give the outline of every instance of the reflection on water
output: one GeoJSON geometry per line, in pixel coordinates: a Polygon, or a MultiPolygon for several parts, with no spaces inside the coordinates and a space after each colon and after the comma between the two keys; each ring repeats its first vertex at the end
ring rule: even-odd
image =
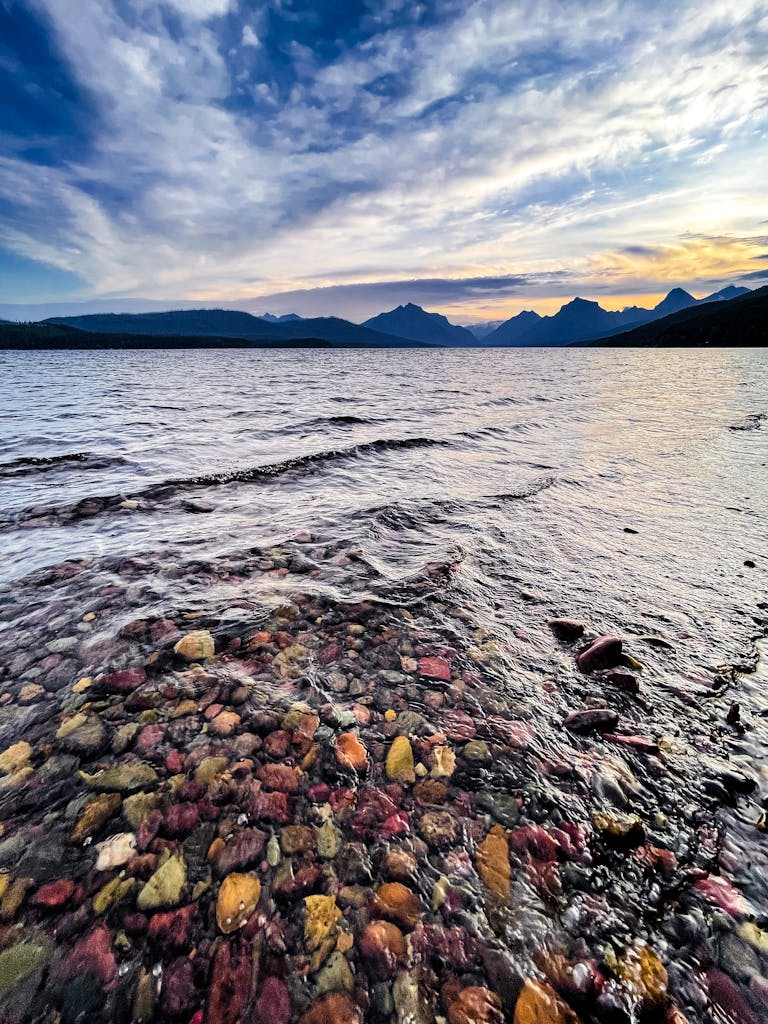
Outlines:
{"type": "Polygon", "coordinates": [[[768,865],[766,859],[766,551],[768,531],[768,358],[761,352],[513,351],[495,352],[0,353],[0,664],[0,1020],[369,1021],[583,1021],[756,1022],[768,1017],[768,865]],[[623,642],[589,648],[594,638],[605,634],[623,642]]]}

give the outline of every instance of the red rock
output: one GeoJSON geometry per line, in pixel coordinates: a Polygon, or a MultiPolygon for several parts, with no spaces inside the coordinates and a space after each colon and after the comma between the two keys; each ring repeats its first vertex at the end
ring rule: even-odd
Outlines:
{"type": "Polygon", "coordinates": [[[63,957],[56,967],[54,973],[56,979],[60,981],[68,981],[87,973],[95,977],[105,986],[113,981],[117,972],[117,966],[112,948],[112,934],[105,925],[99,924],[87,936],[78,941],[72,951],[63,957]]]}
{"type": "Polygon", "coordinates": [[[369,971],[376,980],[391,979],[406,960],[406,946],[402,931],[389,921],[377,920],[369,924],[362,933],[359,943],[360,951],[369,971]]]}
{"type": "Polygon", "coordinates": [[[163,819],[162,830],[165,835],[174,838],[179,838],[187,835],[197,826],[200,817],[198,807],[193,803],[180,803],[170,806],[163,819]]]}
{"type": "Polygon", "coordinates": [[[156,724],[144,727],[139,733],[135,741],[134,750],[137,755],[142,758],[148,758],[157,753],[158,746],[162,743],[164,735],[164,726],[156,724]]]}
{"type": "Polygon", "coordinates": [[[218,851],[213,860],[214,866],[219,877],[223,877],[233,871],[241,871],[255,864],[261,859],[266,839],[265,833],[255,828],[246,828],[234,836],[218,851]]]}
{"type": "Polygon", "coordinates": [[[614,668],[621,664],[622,650],[622,641],[615,637],[606,635],[598,637],[584,650],[577,655],[576,660],[577,665],[582,672],[589,673],[594,671],[614,668]]]}
{"type": "Polygon", "coordinates": [[[183,768],[183,762],[179,751],[173,749],[167,756],[164,763],[167,771],[172,774],[180,774],[183,768]]]}
{"type": "Polygon", "coordinates": [[[450,682],[451,678],[451,670],[449,662],[444,657],[434,656],[421,658],[418,663],[420,674],[425,677],[450,682]]]}
{"type": "Polygon", "coordinates": [[[128,668],[107,675],[98,680],[98,688],[106,692],[123,693],[129,693],[137,689],[147,680],[146,671],[142,668],[128,668]]]}
{"type": "Polygon", "coordinates": [[[300,1024],[360,1024],[363,1018],[359,1009],[347,993],[333,993],[322,998],[311,1007],[300,1019],[300,1024]]]}
{"type": "Polygon", "coordinates": [[[455,970],[461,972],[474,969],[477,963],[478,943],[463,927],[458,926],[446,927],[442,925],[427,925],[426,927],[417,929],[413,934],[411,939],[414,949],[427,959],[436,958],[447,963],[455,970]]]}
{"type": "Polygon", "coordinates": [[[172,911],[156,914],[150,919],[148,927],[148,936],[160,946],[178,949],[182,949],[188,946],[192,923],[197,914],[197,903],[172,911]]]}
{"type": "Polygon", "coordinates": [[[463,742],[474,738],[476,734],[476,728],[473,719],[465,712],[459,709],[447,709],[443,715],[442,724],[443,731],[448,739],[457,742],[463,742]]]}
{"type": "Polygon", "coordinates": [[[254,968],[252,950],[249,943],[241,944],[236,940],[232,942],[224,942],[217,951],[214,961],[209,989],[206,1024],[235,1024],[241,1016],[249,998],[254,968]]]}
{"type": "Polygon", "coordinates": [[[255,1005],[255,1020],[262,1024],[288,1024],[292,1014],[292,1005],[288,988],[282,980],[274,977],[268,977],[264,981],[255,1005]]]}
{"type": "Polygon", "coordinates": [[[155,809],[148,812],[146,816],[141,823],[137,832],[137,849],[140,851],[146,850],[157,835],[163,820],[163,815],[161,811],[155,809]]]}
{"type": "Polygon", "coordinates": [[[519,750],[528,749],[535,737],[535,729],[530,723],[516,720],[509,720],[496,716],[489,716],[488,725],[492,735],[514,749],[519,750]]]}
{"type": "Polygon", "coordinates": [[[299,781],[294,769],[286,765],[269,763],[262,766],[257,775],[265,788],[283,793],[296,793],[299,788],[299,781]]]}
{"type": "Polygon", "coordinates": [[[249,807],[251,814],[254,818],[281,824],[286,823],[290,818],[287,795],[282,792],[274,792],[270,793],[258,792],[251,795],[249,807]]]}
{"type": "Polygon", "coordinates": [[[512,850],[520,854],[528,854],[540,861],[557,861],[558,847],[556,842],[542,826],[535,824],[530,824],[513,829],[509,834],[509,844],[512,850]]]}
{"type": "Polygon", "coordinates": [[[140,937],[147,933],[149,922],[147,916],[141,913],[131,913],[125,915],[122,920],[123,928],[128,935],[132,937],[140,937]]]}
{"type": "Polygon", "coordinates": [[[265,738],[263,746],[264,752],[270,757],[277,759],[285,758],[288,754],[290,748],[291,738],[290,734],[284,730],[277,730],[265,738]]]}
{"type": "Polygon", "coordinates": [[[448,1019],[451,1024],[503,1024],[504,1018],[501,1001],[495,993],[486,988],[476,986],[472,986],[461,990],[448,1009],[448,1019]]]}
{"type": "Polygon", "coordinates": [[[169,964],[163,974],[160,996],[160,1008],[169,1017],[173,1018],[189,1014],[193,1008],[196,1001],[196,996],[192,963],[188,957],[179,957],[169,964]]]}
{"type": "Polygon", "coordinates": [[[220,703],[212,703],[204,710],[204,716],[207,721],[210,721],[218,715],[223,709],[224,705],[220,703]]]}
{"type": "Polygon", "coordinates": [[[711,902],[719,906],[730,915],[738,919],[749,916],[754,912],[752,907],[744,896],[727,878],[717,875],[711,875],[696,882],[694,888],[703,895],[711,902]]]}
{"type": "Polygon", "coordinates": [[[331,795],[330,787],[324,783],[318,783],[310,788],[307,794],[309,801],[315,803],[324,803],[328,801],[331,795]]]}
{"type": "Polygon", "coordinates": [[[725,973],[715,968],[710,968],[707,972],[707,981],[710,998],[716,1009],[714,1019],[721,1019],[731,1024],[758,1024],[758,1019],[749,1006],[735,982],[725,973]]]}
{"type": "Polygon", "coordinates": [[[33,906],[49,909],[60,909],[70,901],[75,891],[75,885],[71,880],[61,879],[42,886],[30,900],[33,906]]]}

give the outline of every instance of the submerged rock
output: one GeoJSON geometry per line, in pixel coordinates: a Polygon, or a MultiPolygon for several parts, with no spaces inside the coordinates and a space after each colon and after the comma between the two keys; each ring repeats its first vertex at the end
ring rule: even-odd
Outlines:
{"type": "Polygon", "coordinates": [[[196,630],[182,637],[174,646],[175,653],[188,661],[201,661],[213,657],[215,653],[215,640],[207,630],[196,630]]]}
{"type": "Polygon", "coordinates": [[[220,887],[216,907],[216,921],[223,934],[230,934],[244,926],[258,905],[261,893],[261,884],[257,878],[250,874],[232,873],[225,878],[220,887]]]}

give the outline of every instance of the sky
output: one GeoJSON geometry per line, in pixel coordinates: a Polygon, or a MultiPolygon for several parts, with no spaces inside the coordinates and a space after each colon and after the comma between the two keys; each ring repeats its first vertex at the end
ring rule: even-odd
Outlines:
{"type": "Polygon", "coordinates": [[[504,318],[528,307],[549,314],[574,295],[598,299],[608,308],[655,302],[678,284],[701,296],[731,282],[754,287],[768,283],[768,8],[767,0],[516,0],[269,0],[0,0],[0,303],[88,303],[82,308],[112,310],[197,304],[306,315],[339,315],[357,321],[410,300],[462,322],[504,318]]]}

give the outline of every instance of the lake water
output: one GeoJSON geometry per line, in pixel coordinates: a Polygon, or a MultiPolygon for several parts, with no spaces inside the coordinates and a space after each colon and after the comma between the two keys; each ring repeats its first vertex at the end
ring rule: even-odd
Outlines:
{"type": "Polygon", "coordinates": [[[0,748],[23,742],[0,782],[0,864],[10,886],[27,879],[19,906],[1,907],[4,949],[23,938],[38,951],[10,996],[17,1019],[34,1019],[55,1004],[66,1020],[136,1019],[285,1020],[425,1021],[511,1020],[516,1003],[564,999],[583,1021],[641,1021],[738,1022],[768,1020],[768,843],[763,802],[768,795],[768,353],[764,350],[550,350],[0,353],[0,748]],[[215,923],[221,875],[206,859],[214,839],[231,845],[247,829],[262,831],[265,851],[232,862],[261,882],[259,911],[231,935],[215,923]],[[114,787],[118,805],[90,833],[76,827],[100,787],[93,774],[113,766],[152,766],[153,780],[114,787]],[[322,956],[303,929],[315,895],[335,896],[345,940],[322,956]],[[168,857],[185,861],[184,889],[149,910],[141,889],[168,857]],[[581,672],[574,657],[595,635],[621,638],[624,652],[613,671],[581,672]],[[264,769],[274,762],[299,771],[283,812],[264,807],[264,769]],[[295,850],[281,835],[293,823],[319,828],[330,820],[341,849],[327,858],[307,839],[295,850]],[[153,940],[152,915],[194,905],[194,919],[175,946],[153,940]],[[187,666],[172,647],[189,630],[210,630],[217,657],[187,666]],[[139,837],[131,860],[97,871],[95,845],[123,832],[139,837]],[[371,890],[382,882],[406,885],[417,904],[413,916],[376,902],[371,890]],[[384,760],[396,735],[409,738],[417,775],[387,775],[384,760]],[[407,937],[402,952],[371,950],[370,921],[384,918],[407,937]],[[320,717],[312,745],[280,721],[297,700],[320,717]],[[590,731],[562,724],[571,712],[598,708],[619,718],[590,731]],[[360,771],[339,759],[339,735],[352,731],[366,750],[360,771]],[[547,623],[555,617],[582,621],[584,637],[563,642],[547,623]],[[135,880],[103,910],[97,896],[122,871],[135,880]],[[210,756],[228,758],[223,777],[194,781],[210,756]],[[489,1004],[461,1018],[478,987],[492,991],[489,1004]],[[434,748],[448,748],[456,766],[442,775],[434,748]],[[239,970],[244,980],[223,993],[223,976],[239,970]],[[354,873],[347,861],[359,853],[371,865],[354,873]]]}

